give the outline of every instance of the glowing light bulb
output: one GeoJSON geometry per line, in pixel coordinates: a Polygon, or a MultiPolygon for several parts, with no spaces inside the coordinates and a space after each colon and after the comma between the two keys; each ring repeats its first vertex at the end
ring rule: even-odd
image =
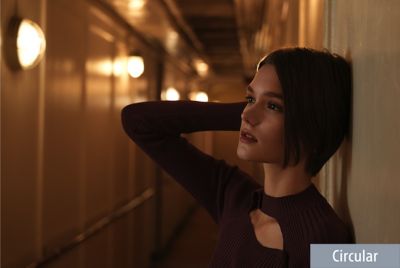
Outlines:
{"type": "Polygon", "coordinates": [[[194,63],[196,69],[198,74],[201,76],[206,76],[208,74],[209,66],[204,61],[200,60],[196,60],[194,63]]]}
{"type": "Polygon", "coordinates": [[[207,93],[200,91],[198,92],[191,92],[189,95],[190,100],[204,102],[208,102],[208,97],[207,93]]]}
{"type": "Polygon", "coordinates": [[[128,72],[133,78],[137,78],[141,76],[143,74],[144,70],[144,62],[142,57],[141,56],[133,55],[134,56],[129,56],[128,63],[128,72]]]}
{"type": "Polygon", "coordinates": [[[180,99],[180,95],[178,91],[174,88],[172,87],[168,87],[166,91],[162,92],[162,96],[160,97],[164,100],[173,101],[179,100],[180,99]]]}
{"type": "Polygon", "coordinates": [[[17,55],[19,63],[23,69],[33,68],[40,60],[43,57],[46,45],[46,41],[43,32],[39,26],[35,23],[29,20],[23,19],[20,24],[17,33],[16,47],[17,51],[17,55]]]}

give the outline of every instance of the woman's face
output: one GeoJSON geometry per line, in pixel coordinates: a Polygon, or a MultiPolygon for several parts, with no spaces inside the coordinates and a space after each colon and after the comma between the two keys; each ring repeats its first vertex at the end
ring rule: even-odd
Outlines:
{"type": "Polygon", "coordinates": [[[265,64],[258,71],[247,89],[246,96],[248,103],[242,114],[242,119],[237,154],[240,159],[251,161],[267,163],[282,163],[284,154],[284,111],[282,91],[279,80],[273,65],[265,64]],[[254,137],[248,137],[249,134],[254,137]]]}

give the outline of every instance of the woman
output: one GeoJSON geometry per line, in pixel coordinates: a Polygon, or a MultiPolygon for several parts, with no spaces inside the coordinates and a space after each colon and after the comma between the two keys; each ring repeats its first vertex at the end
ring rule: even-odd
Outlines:
{"type": "Polygon", "coordinates": [[[209,267],[310,267],[310,243],[350,243],[352,239],[350,231],[310,180],[339,147],[348,130],[351,95],[351,70],[349,65],[342,57],[330,53],[303,48],[288,48],[276,50],[260,61],[254,78],[247,88],[247,103],[207,103],[187,101],[167,102],[153,101],[128,105],[122,112],[123,126],[130,138],[185,188],[205,207],[219,227],[219,236],[209,267]],[[259,185],[247,174],[237,167],[203,153],[188,142],[179,134],[211,130],[240,130],[237,154],[241,159],[263,163],[265,173],[264,186],[259,185]]]}

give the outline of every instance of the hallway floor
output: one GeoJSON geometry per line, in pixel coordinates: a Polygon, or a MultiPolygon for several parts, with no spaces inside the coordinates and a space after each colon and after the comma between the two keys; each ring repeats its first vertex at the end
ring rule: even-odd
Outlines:
{"type": "Polygon", "coordinates": [[[182,232],[179,238],[175,242],[171,249],[170,254],[161,262],[156,265],[153,265],[152,268],[185,268],[189,267],[194,268],[203,268],[207,267],[214,249],[217,238],[217,233],[218,229],[216,225],[208,214],[205,209],[199,207],[194,213],[188,224],[182,232]]]}

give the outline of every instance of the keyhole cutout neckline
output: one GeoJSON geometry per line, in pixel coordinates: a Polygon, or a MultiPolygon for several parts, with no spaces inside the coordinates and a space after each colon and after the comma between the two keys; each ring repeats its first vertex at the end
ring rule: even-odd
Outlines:
{"type": "MultiPolygon", "coordinates": [[[[282,227],[280,224],[281,219],[288,218],[295,213],[299,206],[304,207],[310,206],[317,201],[321,195],[313,183],[311,183],[307,188],[300,192],[295,194],[279,197],[275,197],[265,194],[263,187],[257,189],[252,193],[251,202],[248,212],[248,221],[252,229],[254,237],[260,246],[282,253],[286,252],[285,242],[282,227]],[[257,238],[256,226],[253,225],[252,217],[252,213],[263,218],[266,219],[270,218],[271,222],[269,227],[265,227],[265,231],[269,228],[274,231],[280,230],[280,234],[282,241],[282,249],[280,248],[271,247],[265,244],[257,238]],[[253,212],[259,208],[260,212],[253,212]],[[264,218],[262,213],[266,214],[264,218]]],[[[277,243],[274,240],[272,243],[277,243]]]]}
{"type": "Polygon", "coordinates": [[[258,209],[255,209],[249,213],[249,221],[251,225],[253,236],[262,247],[283,252],[285,247],[285,245],[281,228],[277,220],[273,218],[268,216],[258,209]]]}

